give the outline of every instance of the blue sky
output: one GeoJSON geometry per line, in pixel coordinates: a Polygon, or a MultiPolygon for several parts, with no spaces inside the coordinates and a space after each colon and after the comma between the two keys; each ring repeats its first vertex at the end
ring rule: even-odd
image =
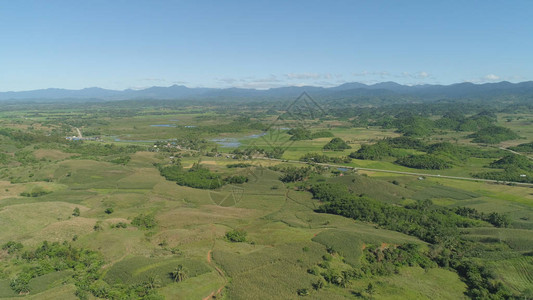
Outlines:
{"type": "Polygon", "coordinates": [[[54,87],[76,89],[95,86],[113,89],[140,88],[181,84],[191,87],[237,87],[264,88],[292,85],[312,85],[331,86],[353,81],[367,83],[394,81],[404,84],[438,83],[445,84],[468,81],[479,83],[507,80],[513,82],[533,80],[533,1],[473,1],[392,1],[120,1],[52,1],[0,0],[0,91],[15,91],[54,87]]]}

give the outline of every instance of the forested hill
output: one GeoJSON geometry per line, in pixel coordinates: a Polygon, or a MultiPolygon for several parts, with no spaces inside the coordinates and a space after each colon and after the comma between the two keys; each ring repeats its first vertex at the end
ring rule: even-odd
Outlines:
{"type": "Polygon", "coordinates": [[[266,90],[231,88],[224,89],[210,88],[190,88],[183,86],[175,85],[168,87],[152,87],[141,90],[135,90],[129,89],[120,91],[104,89],[95,87],[78,90],[56,89],[46,89],[16,92],[0,92],[0,100],[43,99],[90,99],[113,100],[142,99],[243,99],[266,100],[273,99],[294,98],[305,91],[311,95],[325,100],[332,99],[347,99],[357,97],[378,97],[384,100],[403,99],[419,101],[427,101],[447,99],[482,99],[505,98],[509,101],[530,101],[533,97],[533,81],[515,83],[505,82],[476,84],[466,82],[449,85],[421,85],[411,86],[403,85],[393,82],[384,82],[371,85],[367,85],[360,83],[346,83],[339,86],[329,88],[310,86],[273,88],[266,90]]]}

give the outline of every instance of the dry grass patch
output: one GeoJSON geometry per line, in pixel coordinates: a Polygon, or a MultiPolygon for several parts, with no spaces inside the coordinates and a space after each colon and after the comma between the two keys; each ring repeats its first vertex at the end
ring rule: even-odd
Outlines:
{"type": "Polygon", "coordinates": [[[82,206],[61,202],[44,202],[42,203],[19,204],[5,207],[0,210],[0,228],[4,229],[0,233],[0,240],[16,240],[20,241],[29,240],[37,238],[41,240],[45,240],[49,237],[41,235],[40,231],[50,225],[59,221],[67,220],[72,217],[72,213],[75,207],[78,207],[82,212],[88,209],[82,206]]]}
{"type": "Polygon", "coordinates": [[[35,245],[45,240],[52,242],[56,242],[69,241],[75,236],[80,236],[91,233],[97,220],[86,218],[81,217],[71,218],[71,219],[50,224],[38,232],[37,232],[35,237],[27,241],[28,244],[35,245]]]}
{"type": "Polygon", "coordinates": [[[25,190],[25,186],[21,184],[12,184],[8,181],[0,181],[0,200],[8,198],[17,197],[25,190]]]}
{"type": "Polygon", "coordinates": [[[73,156],[74,154],[69,153],[65,153],[59,150],[47,149],[39,149],[35,151],[34,152],[34,156],[38,159],[42,159],[53,160],[55,161],[67,159],[73,156]]]}
{"type": "Polygon", "coordinates": [[[239,220],[248,217],[252,217],[255,215],[255,211],[247,209],[221,207],[215,206],[204,206],[202,210],[191,208],[181,208],[159,214],[157,217],[160,227],[169,229],[174,228],[183,228],[186,226],[214,223],[218,223],[230,220],[239,220]]]}

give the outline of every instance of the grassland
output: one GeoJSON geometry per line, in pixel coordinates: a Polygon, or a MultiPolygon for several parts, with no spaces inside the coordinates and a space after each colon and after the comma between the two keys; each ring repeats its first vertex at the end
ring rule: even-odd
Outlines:
{"type": "MultiPolygon", "coordinates": [[[[491,225],[465,229],[462,235],[468,240],[505,247],[506,255],[484,262],[518,295],[533,285],[533,262],[530,255],[533,248],[533,195],[531,187],[496,184],[430,177],[421,180],[417,177],[376,172],[333,172],[337,168],[331,168],[300,183],[286,184],[279,180],[281,173],[267,168],[274,165],[302,165],[275,160],[240,160],[232,158],[234,148],[218,147],[212,139],[232,137],[239,140],[241,150],[253,146],[267,149],[274,142],[287,146],[280,160],[296,160],[312,151],[332,157],[347,156],[363,144],[401,135],[393,129],[384,129],[377,126],[349,128],[349,122],[340,120],[308,121],[310,130],[327,130],[346,141],[353,148],[342,151],[323,151],[323,147],[332,138],[292,141],[286,130],[281,130],[274,140],[271,136],[250,137],[262,131],[255,128],[231,128],[224,132],[216,131],[221,124],[231,124],[237,115],[207,107],[184,106],[171,108],[145,107],[112,115],[97,109],[68,109],[55,107],[38,111],[28,108],[1,112],[0,127],[18,129],[39,136],[58,133],[61,137],[74,134],[74,127],[101,136],[101,141],[86,141],[85,144],[139,146],[138,152],[126,154],[131,158],[125,165],[110,162],[123,154],[96,155],[74,152],[69,142],[53,140],[26,143],[2,137],[1,152],[9,157],[0,168],[0,244],[12,241],[23,243],[24,250],[32,249],[44,241],[70,242],[75,247],[98,251],[105,261],[101,276],[106,284],[142,285],[154,278],[158,281],[154,289],[166,299],[203,299],[212,296],[222,299],[299,299],[298,290],[311,291],[309,299],[343,299],[355,297],[381,299],[462,299],[467,288],[457,273],[445,268],[402,267],[398,274],[355,279],[343,287],[330,283],[315,291],[313,285],[320,277],[308,270],[323,262],[329,251],[336,253],[331,264],[341,271],[360,266],[364,248],[370,245],[386,246],[415,243],[428,250],[428,244],[414,237],[344,217],[315,212],[321,204],[304,187],[321,181],[346,185],[353,194],[366,196],[388,205],[401,206],[429,199],[438,207],[451,209],[466,206],[485,213],[497,212],[508,215],[512,226],[498,229],[491,225]],[[165,180],[153,164],[169,164],[178,156],[185,170],[197,162],[220,176],[245,175],[250,180],[242,184],[228,184],[216,190],[190,188],[165,180]],[[154,141],[169,141],[192,136],[204,139],[206,143],[196,149],[154,148],[154,141]],[[132,220],[141,214],[155,216],[156,227],[145,229],[132,225],[132,220]],[[229,242],[225,237],[226,232],[236,229],[246,231],[247,241],[240,243],[229,242]],[[169,275],[179,264],[187,268],[188,278],[175,283],[169,275]],[[239,162],[248,163],[251,167],[230,169],[226,165],[239,162]],[[20,195],[38,191],[47,192],[34,198],[20,195]],[[366,291],[370,282],[376,288],[371,296],[366,291]],[[22,151],[28,154],[18,161],[15,154],[22,151]]],[[[16,295],[9,284],[22,270],[16,259],[21,253],[10,254],[3,250],[0,254],[0,298],[75,299],[77,287],[71,271],[53,272],[31,279],[29,295],[16,295]]],[[[463,164],[447,170],[424,170],[426,174],[464,176],[489,169],[489,158],[469,158],[463,164]]],[[[525,140],[505,142],[498,146],[505,147],[532,140],[533,132],[527,125],[531,116],[524,115],[522,119],[515,117],[509,122],[498,121],[519,133],[525,140]]],[[[395,164],[393,160],[354,160],[345,166],[416,172],[420,171],[395,164]]],[[[469,143],[465,133],[450,132],[433,138],[469,143]]],[[[270,125],[276,116],[263,114],[251,120],[270,125]]]]}

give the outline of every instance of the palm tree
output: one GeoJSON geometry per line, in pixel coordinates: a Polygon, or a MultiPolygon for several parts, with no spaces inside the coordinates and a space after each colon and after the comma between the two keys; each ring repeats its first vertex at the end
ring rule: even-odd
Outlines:
{"type": "Polygon", "coordinates": [[[151,275],[153,276],[149,276],[148,280],[145,284],[145,287],[150,290],[161,287],[161,281],[157,275],[151,275]]]}
{"type": "Polygon", "coordinates": [[[175,282],[179,282],[185,280],[187,277],[187,270],[181,264],[177,266],[174,271],[172,271],[170,275],[175,282]]]}

